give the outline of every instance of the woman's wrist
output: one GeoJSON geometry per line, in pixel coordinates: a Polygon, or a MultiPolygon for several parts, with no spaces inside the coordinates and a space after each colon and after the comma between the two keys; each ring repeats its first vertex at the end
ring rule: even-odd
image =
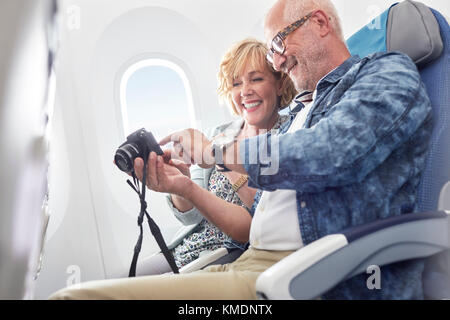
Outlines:
{"type": "Polygon", "coordinates": [[[232,189],[236,192],[238,192],[243,186],[247,184],[248,180],[248,175],[242,175],[238,178],[239,179],[232,184],[232,189]]]}
{"type": "Polygon", "coordinates": [[[188,200],[180,196],[173,194],[170,195],[172,203],[172,204],[176,210],[177,209],[179,212],[183,213],[187,212],[193,209],[194,207],[192,203],[188,200]]]}
{"type": "Polygon", "coordinates": [[[184,178],[186,179],[182,179],[178,185],[176,195],[185,199],[188,200],[193,187],[196,185],[190,178],[186,177],[184,178]]]}

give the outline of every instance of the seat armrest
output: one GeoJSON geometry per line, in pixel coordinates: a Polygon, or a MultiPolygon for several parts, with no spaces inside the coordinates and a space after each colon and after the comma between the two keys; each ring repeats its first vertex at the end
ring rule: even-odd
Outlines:
{"type": "Polygon", "coordinates": [[[449,231],[450,212],[437,212],[435,213],[419,213],[399,216],[378,221],[373,223],[343,231],[343,233],[326,236],[302,248],[279,262],[260,275],[256,283],[256,291],[261,298],[268,299],[313,299],[319,297],[341,282],[356,275],[367,271],[367,267],[375,265],[379,267],[392,263],[417,258],[426,257],[450,248],[449,231]]]}
{"type": "Polygon", "coordinates": [[[173,249],[182,242],[185,237],[193,232],[194,229],[198,227],[197,223],[192,225],[184,226],[184,225],[179,228],[178,230],[167,245],[168,249],[173,249]]]}
{"type": "Polygon", "coordinates": [[[267,299],[278,299],[282,300],[293,299],[290,289],[290,283],[298,274],[303,272],[316,264],[326,257],[344,247],[348,244],[345,236],[338,234],[334,234],[322,238],[300,249],[282,260],[268,269],[259,276],[256,283],[257,294],[262,298],[267,299]]]}
{"type": "Polygon", "coordinates": [[[220,248],[213,251],[203,251],[199,258],[185,266],[179,269],[180,274],[189,273],[200,270],[207,266],[211,263],[228,254],[228,250],[225,248],[220,248]]]}

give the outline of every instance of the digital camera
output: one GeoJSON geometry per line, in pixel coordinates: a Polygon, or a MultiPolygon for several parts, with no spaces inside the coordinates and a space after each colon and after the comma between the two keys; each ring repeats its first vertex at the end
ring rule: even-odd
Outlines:
{"type": "Polygon", "coordinates": [[[115,160],[115,163],[119,169],[125,172],[130,173],[134,170],[134,160],[139,157],[145,160],[147,160],[149,156],[152,151],[159,155],[163,155],[164,154],[158,143],[156,141],[152,133],[145,130],[146,129],[141,129],[127,136],[127,141],[120,146],[116,152],[114,160],[115,160]]]}

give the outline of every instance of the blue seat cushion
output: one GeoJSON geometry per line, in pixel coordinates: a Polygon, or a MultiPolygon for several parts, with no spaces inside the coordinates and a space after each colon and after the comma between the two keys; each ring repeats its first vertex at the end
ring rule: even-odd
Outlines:
{"type": "Polygon", "coordinates": [[[356,55],[363,57],[376,52],[386,52],[386,38],[387,22],[389,14],[390,8],[388,10],[384,11],[381,15],[374,19],[372,21],[357,32],[347,40],[347,45],[351,54],[356,55]]]}

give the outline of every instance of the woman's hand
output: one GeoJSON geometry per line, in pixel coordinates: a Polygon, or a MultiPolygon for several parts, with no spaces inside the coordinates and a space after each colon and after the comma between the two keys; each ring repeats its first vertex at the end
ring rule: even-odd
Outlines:
{"type": "MultiPolygon", "coordinates": [[[[189,170],[187,165],[180,166],[184,172],[180,171],[176,166],[165,163],[163,157],[155,155],[157,154],[153,152],[149,156],[147,168],[147,179],[146,184],[149,189],[159,192],[175,194],[184,197],[187,192],[189,192],[191,181],[188,175],[189,170]]],[[[136,158],[134,164],[136,176],[142,181],[143,175],[143,160],[140,158],[136,158]]]]}
{"type": "Polygon", "coordinates": [[[170,160],[169,160],[168,164],[175,167],[185,176],[190,178],[190,166],[192,165],[187,164],[182,161],[176,159],[172,159],[170,160]]]}

